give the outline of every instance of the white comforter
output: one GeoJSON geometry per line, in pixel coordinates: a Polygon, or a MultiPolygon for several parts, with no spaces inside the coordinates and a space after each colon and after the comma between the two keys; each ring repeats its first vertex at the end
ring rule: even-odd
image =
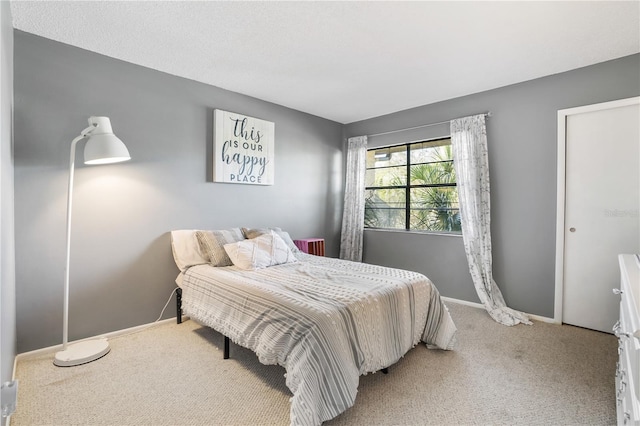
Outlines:
{"type": "Polygon", "coordinates": [[[227,336],[235,343],[253,350],[263,364],[279,364],[286,368],[286,384],[292,392],[290,419],[292,425],[317,425],[338,415],[354,404],[360,375],[377,371],[394,363],[421,340],[433,348],[452,349],[456,328],[436,289],[428,278],[419,273],[297,253],[301,261],[254,271],[243,271],[233,266],[216,268],[206,265],[193,266],[186,271],[182,279],[184,313],[227,336]]]}

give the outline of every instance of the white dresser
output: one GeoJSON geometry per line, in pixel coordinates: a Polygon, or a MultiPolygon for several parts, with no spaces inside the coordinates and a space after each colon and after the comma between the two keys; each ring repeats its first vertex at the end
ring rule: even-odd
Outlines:
{"type": "Polygon", "coordinates": [[[639,255],[621,254],[619,260],[621,275],[621,289],[614,289],[614,293],[621,295],[620,309],[620,318],[613,328],[614,333],[618,339],[618,350],[619,358],[616,371],[616,398],[617,420],[618,425],[629,425],[640,426],[640,259],[639,255]]]}

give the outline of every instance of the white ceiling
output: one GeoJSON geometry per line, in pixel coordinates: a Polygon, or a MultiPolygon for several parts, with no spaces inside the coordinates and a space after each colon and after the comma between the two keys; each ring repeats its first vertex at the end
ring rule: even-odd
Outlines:
{"type": "Polygon", "coordinates": [[[348,123],[532,79],[640,52],[640,1],[496,2],[471,1],[401,2],[309,1],[283,2],[205,1],[194,2],[178,1],[13,1],[11,7],[15,28],[112,57],[272,102],[342,123],[348,123]]]}

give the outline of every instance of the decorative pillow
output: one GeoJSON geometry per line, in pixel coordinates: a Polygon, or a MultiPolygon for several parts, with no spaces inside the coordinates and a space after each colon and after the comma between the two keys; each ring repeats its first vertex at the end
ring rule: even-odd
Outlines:
{"type": "Polygon", "coordinates": [[[264,234],[252,239],[248,239],[238,242],[224,245],[224,248],[234,265],[241,269],[248,270],[260,269],[281,264],[297,262],[296,258],[288,247],[284,240],[274,231],[270,231],[268,234],[264,234]]]}
{"type": "Polygon", "coordinates": [[[289,249],[294,253],[300,253],[299,249],[294,243],[289,234],[281,229],[282,228],[257,228],[256,229],[242,228],[242,232],[247,239],[252,239],[257,237],[261,235],[268,234],[272,231],[274,232],[283,239],[289,249]]]}
{"type": "Polygon", "coordinates": [[[214,266],[231,266],[233,263],[227,254],[224,249],[224,245],[244,240],[244,236],[240,228],[233,228],[228,230],[200,231],[196,231],[196,236],[200,249],[208,263],[214,266]]]}
{"type": "Polygon", "coordinates": [[[199,244],[196,238],[196,234],[197,230],[173,230],[171,233],[171,246],[174,260],[179,269],[183,271],[189,266],[208,263],[208,261],[200,250],[199,244]]]}

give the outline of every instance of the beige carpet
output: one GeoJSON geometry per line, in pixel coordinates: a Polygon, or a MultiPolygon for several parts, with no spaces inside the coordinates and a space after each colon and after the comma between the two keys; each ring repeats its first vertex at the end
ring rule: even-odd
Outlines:
{"type": "MultiPolygon", "coordinates": [[[[362,376],[355,406],[326,425],[459,425],[528,425],[615,424],[614,379],[617,343],[614,336],[569,326],[560,326],[537,322],[532,326],[505,327],[493,322],[483,310],[451,303],[450,310],[459,329],[457,347],[451,352],[428,350],[422,345],[413,349],[384,375],[379,373],[362,376]]],[[[102,359],[83,366],[63,368],[53,366],[51,355],[19,361],[16,374],[19,382],[18,409],[11,419],[12,426],[36,425],[289,425],[289,392],[285,385],[284,369],[278,366],[262,366],[252,352],[231,344],[231,360],[222,360],[222,336],[189,320],[181,325],[165,324],[111,340],[112,352],[102,359]]]]}

